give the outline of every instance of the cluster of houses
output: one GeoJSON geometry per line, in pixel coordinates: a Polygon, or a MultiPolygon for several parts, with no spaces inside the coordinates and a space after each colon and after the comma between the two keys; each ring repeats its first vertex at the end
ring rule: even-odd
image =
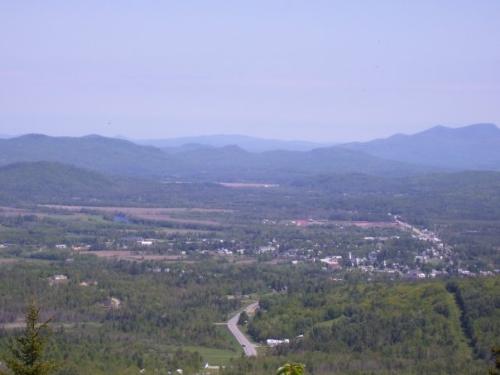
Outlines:
{"type": "MultiPolygon", "coordinates": [[[[319,262],[327,269],[334,271],[344,269],[357,269],[366,273],[376,272],[392,274],[414,279],[447,275],[446,269],[452,269],[457,273],[457,269],[453,262],[453,248],[445,243],[432,231],[418,228],[401,220],[398,216],[392,216],[392,227],[409,233],[414,239],[428,244],[426,248],[413,256],[414,261],[407,264],[403,261],[398,262],[385,259],[383,243],[390,240],[398,240],[401,236],[395,235],[376,236],[372,235],[363,237],[365,243],[373,243],[373,248],[364,255],[353,256],[349,251],[348,257],[343,253],[344,258],[340,255],[331,255],[332,249],[336,252],[345,249],[344,244],[338,243],[328,249],[326,243],[311,241],[304,242],[304,248],[300,245],[295,248],[291,248],[275,238],[259,245],[248,243],[244,240],[231,240],[193,235],[189,235],[173,239],[160,239],[136,237],[126,237],[105,243],[106,248],[117,250],[134,249],[138,251],[156,251],[183,255],[194,254],[216,255],[224,257],[263,255],[284,262],[290,262],[296,265],[302,262],[319,262]]],[[[288,224],[298,226],[325,225],[325,221],[317,220],[292,220],[288,224]]],[[[84,244],[70,246],[75,251],[85,251],[90,249],[90,245],[84,244]]],[[[464,276],[470,276],[474,273],[461,268],[458,273],[464,276]]],[[[66,249],[68,245],[59,243],[55,248],[66,249]]],[[[265,219],[265,223],[275,223],[273,220],[265,219]]],[[[155,269],[154,272],[161,272],[155,269]]]]}

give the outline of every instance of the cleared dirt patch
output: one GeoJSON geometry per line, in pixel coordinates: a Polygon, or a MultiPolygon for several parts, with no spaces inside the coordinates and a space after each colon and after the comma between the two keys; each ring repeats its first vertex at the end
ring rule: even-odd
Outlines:
{"type": "Polygon", "coordinates": [[[341,222],[341,224],[346,225],[351,225],[362,228],[397,228],[399,227],[398,223],[394,222],[379,222],[357,221],[353,221],[351,222],[347,221],[345,222],[341,222]]]}

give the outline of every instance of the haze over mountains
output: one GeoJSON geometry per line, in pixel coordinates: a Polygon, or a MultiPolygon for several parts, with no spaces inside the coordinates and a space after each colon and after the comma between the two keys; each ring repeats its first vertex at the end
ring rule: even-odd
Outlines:
{"type": "Polygon", "coordinates": [[[308,151],[317,148],[330,146],[334,144],[303,141],[291,141],[253,137],[242,135],[206,135],[204,136],[185,137],[166,139],[139,140],[135,143],[154,146],[161,148],[174,148],[191,144],[196,144],[217,147],[222,147],[230,145],[237,145],[247,151],[254,152],[260,152],[278,150],[303,151],[308,151]]]}
{"type": "Polygon", "coordinates": [[[457,169],[471,169],[500,170],[500,130],[495,124],[476,124],[459,128],[450,128],[442,126],[437,126],[422,132],[412,135],[406,135],[398,134],[388,138],[364,143],[353,143],[342,146],[353,150],[362,151],[378,157],[416,164],[429,165],[457,169]]]}
{"type": "Polygon", "coordinates": [[[500,170],[500,129],[491,124],[479,124],[455,129],[439,126],[414,135],[397,135],[384,139],[363,143],[353,143],[335,146],[306,149],[314,145],[308,143],[266,140],[248,137],[219,136],[195,138],[199,143],[182,144],[181,140],[158,141],[160,146],[171,145],[163,148],[137,144],[126,140],[93,135],[82,137],[55,137],[33,134],[0,140],[0,166],[18,162],[33,162],[46,161],[68,164],[107,174],[148,178],[177,180],[228,181],[258,181],[281,182],[309,176],[350,173],[386,176],[400,176],[432,172],[466,170],[500,170]],[[245,145],[255,150],[265,150],[272,145],[293,148],[253,152],[243,149],[245,145]],[[240,145],[222,145],[230,141],[240,141],[240,145]],[[306,148],[302,151],[293,150],[294,146],[306,148]]]}
{"type": "Polygon", "coordinates": [[[108,173],[121,175],[154,176],[168,161],[168,157],[160,150],[154,147],[142,146],[123,140],[92,135],[81,137],[53,137],[36,134],[29,134],[18,137],[0,140],[0,165],[26,161],[47,161],[64,163],[108,173]]]}
{"type": "Polygon", "coordinates": [[[371,156],[359,151],[355,151],[337,147],[321,148],[303,152],[297,151],[280,150],[257,153],[251,153],[237,146],[227,146],[218,148],[195,145],[178,147],[174,152],[172,149],[164,150],[150,146],[141,146],[128,141],[97,136],[89,136],[77,138],[65,137],[50,137],[42,135],[27,135],[0,141],[0,166],[17,162],[31,162],[46,161],[64,163],[109,174],[138,177],[158,178],[172,180],[232,181],[264,181],[281,182],[316,174],[347,173],[353,172],[371,174],[396,175],[421,172],[429,169],[371,156]]]}

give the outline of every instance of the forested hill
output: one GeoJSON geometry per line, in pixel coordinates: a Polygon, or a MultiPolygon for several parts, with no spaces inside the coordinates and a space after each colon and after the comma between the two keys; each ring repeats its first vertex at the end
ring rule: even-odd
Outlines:
{"type": "Polygon", "coordinates": [[[0,198],[12,200],[32,201],[43,200],[45,197],[55,199],[62,199],[70,197],[88,197],[99,196],[103,194],[109,194],[116,188],[116,184],[111,178],[95,172],[75,167],[52,162],[20,162],[0,167],[0,198]]]}
{"type": "Polygon", "coordinates": [[[184,179],[211,181],[242,181],[285,182],[295,178],[322,173],[360,173],[389,176],[428,172],[429,168],[413,166],[409,164],[381,159],[362,152],[335,147],[317,149],[309,151],[270,151],[259,153],[248,152],[236,146],[215,147],[199,146],[183,147],[176,150],[162,150],[154,147],[138,145],[128,141],[97,136],[89,136],[77,138],[65,137],[52,137],[41,135],[27,135],[10,139],[0,139],[0,166],[16,162],[50,161],[59,162],[110,174],[139,177],[164,178],[173,180],[184,179]]]}
{"type": "Polygon", "coordinates": [[[341,195],[343,204],[350,202],[352,210],[369,209],[374,212],[385,213],[389,212],[403,214],[409,219],[420,220],[424,218],[472,219],[481,220],[500,220],[500,172],[488,171],[465,171],[452,173],[438,173],[392,178],[359,174],[329,175],[315,176],[311,178],[295,180],[291,185],[297,188],[330,196],[341,195]]]}
{"type": "Polygon", "coordinates": [[[428,165],[458,169],[469,169],[500,170],[500,129],[492,124],[477,124],[459,128],[448,128],[441,125],[413,135],[397,135],[387,138],[364,143],[354,143],[342,145],[348,149],[362,151],[374,156],[388,159],[417,164],[428,165]]]}
{"type": "Polygon", "coordinates": [[[201,177],[214,180],[272,181],[284,183],[297,178],[308,177],[318,174],[345,173],[362,173],[370,175],[399,176],[428,172],[430,169],[399,162],[381,159],[364,153],[335,147],[321,148],[303,152],[279,150],[259,153],[248,152],[237,146],[227,146],[220,148],[190,145],[175,151],[171,150],[167,151],[180,160],[187,169],[175,171],[179,175],[190,178],[197,178],[201,177]]]}
{"type": "Polygon", "coordinates": [[[0,164],[7,164],[17,162],[49,161],[70,164],[80,167],[113,174],[139,176],[158,176],[164,170],[170,166],[172,162],[168,156],[157,148],[137,145],[129,141],[92,135],[78,138],[68,137],[52,137],[34,134],[8,139],[0,139],[0,164]]]}
{"type": "Polygon", "coordinates": [[[19,162],[0,167],[0,205],[7,205],[14,204],[18,205],[52,203],[100,205],[104,204],[121,205],[137,205],[160,204],[172,207],[189,207],[194,204],[202,208],[208,197],[222,202],[228,195],[228,189],[216,184],[203,183],[197,184],[165,184],[155,180],[132,177],[115,176],[104,174],[86,169],[55,162],[19,162]]]}

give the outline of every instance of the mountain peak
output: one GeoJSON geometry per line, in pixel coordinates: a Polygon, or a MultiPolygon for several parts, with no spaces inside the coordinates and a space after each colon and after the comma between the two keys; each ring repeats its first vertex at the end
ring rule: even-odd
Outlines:
{"type": "Polygon", "coordinates": [[[500,134],[500,130],[495,124],[491,123],[477,123],[479,124],[474,124],[456,128],[448,127],[441,125],[436,126],[422,132],[416,134],[416,135],[423,134],[445,134],[447,133],[451,134],[453,133],[463,135],[463,134],[472,135],[489,135],[494,134],[496,135],[500,134]]]}
{"type": "Polygon", "coordinates": [[[364,152],[382,158],[416,164],[433,166],[456,169],[475,169],[498,170],[500,166],[500,130],[496,125],[488,123],[479,123],[457,128],[453,128],[440,125],[412,135],[394,136],[365,143],[349,144],[344,147],[364,152]]]}

